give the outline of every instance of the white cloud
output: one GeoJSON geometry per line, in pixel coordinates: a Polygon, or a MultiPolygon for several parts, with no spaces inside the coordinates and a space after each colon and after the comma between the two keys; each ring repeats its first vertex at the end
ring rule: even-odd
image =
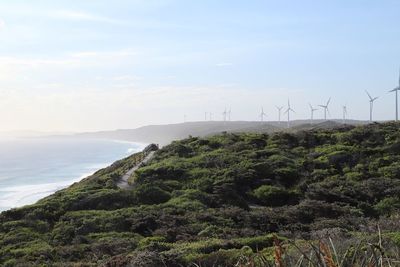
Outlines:
{"type": "MultiPolygon", "coordinates": [[[[24,129],[29,128],[33,129],[67,131],[74,130],[79,131],[124,128],[132,128],[151,123],[172,123],[181,121],[183,112],[187,114],[189,120],[202,120],[205,111],[214,113],[215,119],[219,119],[224,106],[231,107],[235,119],[257,119],[261,99],[270,99],[261,101],[266,105],[270,102],[271,108],[270,116],[274,110],[273,104],[289,91],[282,89],[272,89],[259,92],[222,86],[196,87],[174,87],[170,86],[146,88],[134,87],[129,88],[108,90],[98,90],[82,87],[72,91],[48,90],[45,95],[33,90],[10,91],[0,97],[0,119],[2,123],[0,130],[11,129],[24,129]]],[[[67,86],[62,84],[44,84],[39,87],[55,88],[67,86]]]]}
{"type": "Polygon", "coordinates": [[[72,53],[71,56],[75,58],[92,58],[97,57],[95,58],[100,58],[113,57],[111,58],[118,57],[123,57],[134,56],[138,55],[138,52],[129,50],[120,50],[116,51],[86,51],[82,52],[72,53]]]}
{"type": "Polygon", "coordinates": [[[216,66],[219,67],[226,67],[233,66],[233,63],[223,62],[221,63],[217,63],[216,66]]]}
{"type": "Polygon", "coordinates": [[[82,21],[101,22],[119,24],[124,22],[120,20],[84,11],[79,10],[67,9],[55,9],[31,6],[30,5],[24,6],[11,6],[13,5],[3,8],[7,12],[15,15],[28,16],[43,17],[55,19],[74,21],[82,21]]]}
{"type": "Polygon", "coordinates": [[[4,29],[6,26],[6,25],[4,21],[5,20],[0,19],[0,30],[4,29]]]}
{"type": "Polygon", "coordinates": [[[32,67],[44,66],[53,65],[51,66],[58,65],[70,65],[77,62],[76,60],[70,59],[64,58],[66,59],[48,59],[28,58],[8,57],[0,57],[0,66],[5,66],[3,65],[10,66],[32,67]]]}
{"type": "Polygon", "coordinates": [[[115,24],[123,24],[127,23],[121,20],[111,18],[104,16],[99,15],[81,11],[67,10],[53,10],[55,11],[50,11],[49,16],[50,17],[54,19],[60,19],[74,21],[82,21],[95,22],[99,22],[115,24]]]}
{"type": "Polygon", "coordinates": [[[132,63],[132,57],[140,54],[130,50],[117,50],[115,51],[91,51],[72,53],[56,57],[29,57],[7,56],[0,56],[0,70],[15,71],[13,72],[32,70],[46,70],[51,71],[55,68],[74,68],[78,69],[83,67],[110,66],[127,63],[132,63]]]}
{"type": "Polygon", "coordinates": [[[112,80],[117,81],[137,81],[142,79],[142,77],[133,75],[121,75],[119,76],[114,76],[112,79],[112,80]]]}

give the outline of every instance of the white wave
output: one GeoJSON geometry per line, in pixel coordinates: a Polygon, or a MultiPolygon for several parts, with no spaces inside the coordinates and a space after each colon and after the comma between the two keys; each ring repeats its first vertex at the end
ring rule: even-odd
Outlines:
{"type": "Polygon", "coordinates": [[[149,145],[148,143],[142,143],[134,142],[119,140],[112,140],[113,142],[118,143],[129,144],[133,146],[134,147],[130,147],[132,148],[127,149],[126,154],[131,154],[136,153],[142,151],[145,147],[149,145]]]}
{"type": "MultiPolygon", "coordinates": [[[[7,148],[11,151],[19,151],[20,146],[9,146],[12,148],[2,146],[0,150],[5,156],[2,158],[16,163],[11,166],[23,166],[23,168],[17,167],[17,168],[5,166],[0,173],[0,181],[5,181],[0,188],[0,212],[12,208],[32,204],[40,199],[50,195],[57,191],[67,187],[81,180],[86,177],[91,175],[98,170],[108,166],[118,159],[142,150],[148,145],[143,143],[119,141],[114,142],[129,144],[122,147],[122,151],[118,152],[118,156],[110,156],[109,161],[102,159],[92,163],[86,164],[82,165],[78,162],[73,161],[67,165],[59,164],[62,159],[57,160],[36,165],[34,164],[26,165],[19,163],[19,159],[23,162],[30,162],[25,158],[29,159],[32,155],[28,153],[26,156],[24,153],[9,154],[7,148]],[[63,171],[63,166],[67,168],[67,172],[71,174],[70,179],[64,176],[56,178],[58,173],[63,171]],[[32,182],[26,182],[25,176],[33,174],[32,182]],[[55,178],[52,182],[48,180],[50,176],[55,178]],[[39,180],[41,176],[44,180],[39,180]]],[[[61,152],[65,150],[66,156],[70,155],[70,150],[66,149],[64,145],[60,145],[61,152]]],[[[34,140],[35,147],[42,148],[42,144],[37,145],[37,140],[34,140]]],[[[49,155],[55,154],[51,146],[49,155]]],[[[88,156],[97,158],[89,153],[88,156]]],[[[43,149],[47,148],[45,145],[43,149]]]]}
{"type": "Polygon", "coordinates": [[[75,179],[66,181],[51,183],[47,183],[31,185],[27,185],[11,186],[0,189],[0,210],[3,210],[11,208],[18,207],[34,203],[40,199],[49,195],[72,184],[81,180],[82,178],[75,179]]]}
{"type": "Polygon", "coordinates": [[[58,182],[27,185],[8,186],[0,189],[0,212],[11,208],[19,207],[35,203],[37,201],[71,185],[82,180],[82,179],[91,175],[100,168],[91,169],[91,171],[83,174],[78,178],[70,180],[66,180],[58,182]]]}

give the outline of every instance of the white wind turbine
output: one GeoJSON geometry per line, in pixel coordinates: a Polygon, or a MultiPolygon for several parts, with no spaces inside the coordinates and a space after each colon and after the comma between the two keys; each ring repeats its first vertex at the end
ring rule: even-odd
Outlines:
{"type": "Polygon", "coordinates": [[[231,108],[229,108],[228,115],[228,121],[231,121],[231,108]]]}
{"type": "Polygon", "coordinates": [[[225,109],[222,113],[223,117],[223,121],[226,121],[227,116],[227,112],[226,107],[225,109]]]}
{"type": "Polygon", "coordinates": [[[264,120],[264,116],[265,118],[266,114],[264,111],[262,106],[261,109],[260,118],[262,123],[264,120]]]}
{"type": "Polygon", "coordinates": [[[278,124],[281,124],[281,112],[283,108],[283,106],[279,107],[280,106],[276,106],[276,107],[278,111],[278,124]]]}
{"type": "Polygon", "coordinates": [[[396,100],[395,98],[396,108],[396,121],[398,121],[398,91],[400,91],[400,70],[399,72],[399,83],[398,87],[395,88],[389,91],[390,92],[395,92],[395,96],[396,100]]]}
{"type": "Polygon", "coordinates": [[[284,114],[287,114],[288,122],[287,127],[290,128],[290,112],[294,112],[295,114],[295,111],[291,108],[289,99],[288,101],[288,106],[284,114]]]}
{"type": "Polygon", "coordinates": [[[367,94],[370,100],[369,103],[370,101],[370,122],[372,122],[373,116],[373,107],[374,101],[378,99],[380,97],[373,97],[375,98],[371,97],[371,96],[368,91],[365,91],[367,94]]]}
{"type": "Polygon", "coordinates": [[[324,119],[326,122],[327,118],[327,113],[329,113],[329,109],[328,107],[331,100],[331,98],[329,98],[329,99],[326,104],[327,105],[317,105],[323,108],[324,110],[324,119]]]}
{"type": "Polygon", "coordinates": [[[318,110],[319,109],[315,108],[309,103],[309,105],[311,113],[311,122],[313,125],[314,116],[314,112],[318,110]]]}
{"type": "Polygon", "coordinates": [[[347,105],[343,105],[345,106],[342,106],[343,112],[343,121],[342,121],[344,125],[346,122],[346,118],[348,113],[347,110],[347,105]]]}

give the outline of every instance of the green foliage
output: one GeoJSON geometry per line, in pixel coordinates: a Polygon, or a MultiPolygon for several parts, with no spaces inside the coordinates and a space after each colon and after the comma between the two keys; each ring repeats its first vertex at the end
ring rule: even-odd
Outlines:
{"type": "Polygon", "coordinates": [[[294,193],[283,188],[275,186],[266,185],[262,185],[254,191],[254,194],[257,199],[260,203],[265,205],[268,206],[281,206],[286,205],[290,203],[295,203],[297,199],[297,195],[294,193]]]}
{"type": "MultiPolygon", "coordinates": [[[[0,266],[135,266],[146,263],[150,265],[186,266],[193,262],[201,266],[233,266],[245,258],[255,259],[258,252],[271,252],[272,233],[277,232],[297,237],[310,237],[316,232],[338,229],[348,234],[359,231],[370,221],[385,218],[389,218],[400,211],[400,155],[400,124],[393,123],[334,129],[324,129],[294,133],[256,134],[252,133],[230,134],[226,133],[205,138],[192,137],[172,143],[156,152],[154,158],[132,176],[133,185],[131,190],[119,190],[115,182],[142,158],[143,154],[139,153],[119,161],[87,178],[32,205],[0,213],[0,266]]],[[[398,243],[398,234],[392,233],[392,239],[398,243]]]]}
{"type": "Polygon", "coordinates": [[[396,211],[399,211],[400,209],[400,197],[398,196],[394,197],[389,197],[385,198],[380,201],[374,206],[377,211],[380,215],[388,215],[392,214],[396,211]]]}

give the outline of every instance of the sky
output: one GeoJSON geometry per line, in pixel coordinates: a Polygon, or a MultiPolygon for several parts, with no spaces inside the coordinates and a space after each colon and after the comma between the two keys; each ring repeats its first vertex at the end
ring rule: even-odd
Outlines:
{"type": "MultiPolygon", "coordinates": [[[[331,97],[330,118],[342,118],[342,105],[347,105],[350,119],[369,119],[369,102],[365,89],[373,96],[381,96],[374,104],[374,120],[394,120],[395,96],[386,92],[399,85],[400,51],[400,1],[394,0],[247,0],[70,0],[44,1],[0,0],[0,131],[24,130],[75,132],[134,128],[145,125],[183,122],[185,114],[188,121],[204,120],[205,112],[213,113],[213,120],[221,120],[224,109],[232,109],[231,120],[258,120],[262,106],[267,115],[266,120],[277,120],[278,114],[275,106],[286,106],[289,97],[294,113],[292,119],[305,119],[310,117],[308,102],[314,105],[323,104],[331,97]]],[[[315,118],[323,118],[323,110],[315,112],[315,118]]]]}

